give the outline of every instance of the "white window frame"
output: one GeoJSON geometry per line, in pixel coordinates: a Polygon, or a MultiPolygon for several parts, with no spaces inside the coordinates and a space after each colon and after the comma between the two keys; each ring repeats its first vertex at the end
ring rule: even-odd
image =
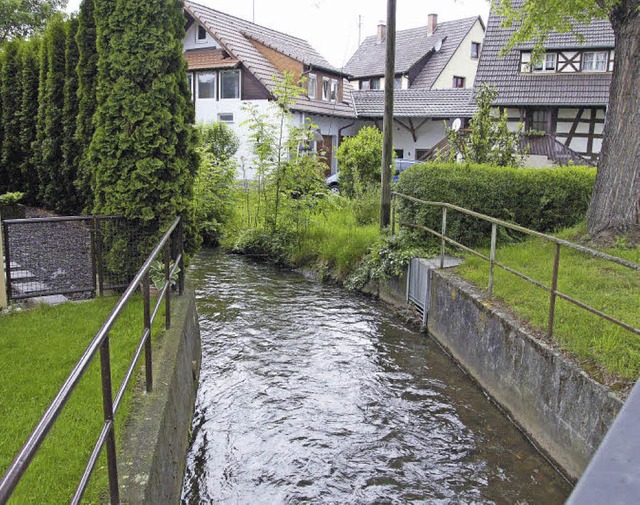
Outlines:
{"type": "Polygon", "coordinates": [[[196,82],[197,96],[198,100],[217,100],[218,92],[218,76],[217,72],[213,71],[207,72],[198,72],[196,75],[196,82]],[[204,98],[200,96],[200,77],[206,75],[214,75],[214,97],[204,97],[204,98]]]}
{"type": "Polygon", "coordinates": [[[207,42],[207,32],[204,26],[203,26],[199,24],[196,26],[195,33],[195,42],[198,44],[203,44],[207,42]],[[204,32],[204,38],[200,38],[200,32],[201,28],[204,32]]]}
{"type": "Polygon", "coordinates": [[[218,82],[219,88],[219,93],[220,100],[237,100],[241,99],[242,93],[242,75],[240,69],[235,69],[231,70],[223,70],[219,72],[218,82]],[[222,82],[223,74],[229,74],[232,73],[238,75],[238,96],[229,98],[230,97],[223,97],[223,89],[222,82]]]}
{"type": "Polygon", "coordinates": [[[587,51],[582,54],[582,71],[584,72],[603,73],[608,71],[608,51],[587,51]],[[592,68],[586,68],[587,55],[590,55],[592,59],[589,62],[592,68]],[[602,63],[601,68],[598,68],[598,63],[602,63]],[[603,57],[599,62],[598,56],[603,57]]]}
{"type": "Polygon", "coordinates": [[[317,94],[318,96],[317,89],[318,81],[317,76],[316,74],[309,74],[308,87],[308,97],[311,99],[317,99],[317,94]]]}
{"type": "Polygon", "coordinates": [[[481,50],[481,43],[479,42],[472,41],[471,44],[471,48],[470,57],[473,59],[479,59],[481,50]],[[474,47],[477,47],[477,51],[475,56],[474,53],[473,54],[474,47]]]}
{"type": "Polygon", "coordinates": [[[333,79],[331,80],[330,95],[330,101],[336,103],[338,102],[339,98],[339,84],[337,79],[333,79]]]}
{"type": "Polygon", "coordinates": [[[218,121],[221,122],[230,124],[234,122],[234,114],[232,113],[218,113],[218,121]],[[225,116],[227,117],[225,120],[225,116]]]}
{"type": "Polygon", "coordinates": [[[557,70],[558,56],[556,52],[549,52],[544,55],[541,61],[535,63],[532,67],[532,71],[535,73],[555,73],[557,70]]]}
{"type": "Polygon", "coordinates": [[[361,80],[360,83],[360,90],[369,90],[371,89],[370,84],[370,80],[368,79],[364,80],[361,80]]]}
{"type": "Polygon", "coordinates": [[[322,86],[322,100],[325,101],[330,101],[331,89],[331,82],[330,78],[326,77],[323,77],[322,86]]]}

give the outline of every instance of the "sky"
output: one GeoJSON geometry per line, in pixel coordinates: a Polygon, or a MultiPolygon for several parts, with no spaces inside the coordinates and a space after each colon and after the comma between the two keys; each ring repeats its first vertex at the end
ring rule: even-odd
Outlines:
{"type": "MultiPolygon", "coordinates": [[[[360,18],[362,39],[375,34],[378,23],[386,20],[386,0],[196,0],[201,4],[253,22],[254,5],[255,5],[255,23],[305,39],[333,65],[340,68],[347,62],[358,46],[359,20],[360,18]]],[[[438,22],[481,15],[486,25],[489,9],[489,0],[440,0],[436,2],[421,0],[397,0],[397,30],[426,26],[428,13],[438,14],[438,22]]],[[[72,12],[78,9],[81,0],[69,0],[67,11],[72,12]]]]}

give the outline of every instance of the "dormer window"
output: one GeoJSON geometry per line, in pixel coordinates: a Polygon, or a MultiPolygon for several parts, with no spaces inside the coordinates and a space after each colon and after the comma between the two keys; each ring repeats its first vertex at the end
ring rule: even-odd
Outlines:
{"type": "Polygon", "coordinates": [[[557,67],[557,53],[545,53],[544,57],[535,63],[533,67],[533,72],[555,72],[557,67]]]}
{"type": "Polygon", "coordinates": [[[196,35],[196,42],[201,43],[206,42],[207,37],[207,33],[205,28],[201,25],[198,25],[196,35]]]}
{"type": "Polygon", "coordinates": [[[596,51],[594,52],[587,52],[583,53],[582,58],[582,72],[607,72],[608,54],[606,51],[596,51]]]}
{"type": "Polygon", "coordinates": [[[453,79],[452,87],[458,89],[465,88],[466,82],[466,81],[465,77],[458,76],[454,76],[453,79]]]}

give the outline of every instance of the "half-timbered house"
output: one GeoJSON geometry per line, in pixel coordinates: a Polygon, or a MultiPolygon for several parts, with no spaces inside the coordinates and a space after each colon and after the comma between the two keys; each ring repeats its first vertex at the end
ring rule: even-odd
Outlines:
{"type": "MultiPolygon", "coordinates": [[[[578,153],[586,159],[595,161],[600,153],[612,74],[615,57],[614,35],[609,22],[604,20],[595,20],[587,25],[576,25],[573,32],[550,34],[544,45],[546,52],[538,59],[533,58],[533,44],[520,44],[504,56],[500,54],[517,27],[506,28],[502,26],[503,19],[492,12],[489,19],[476,79],[476,86],[485,83],[499,91],[496,105],[507,109],[511,125],[524,124],[526,130],[548,133],[563,145],[578,153]]],[[[522,0],[514,0],[514,5],[522,4],[522,0]]]]}

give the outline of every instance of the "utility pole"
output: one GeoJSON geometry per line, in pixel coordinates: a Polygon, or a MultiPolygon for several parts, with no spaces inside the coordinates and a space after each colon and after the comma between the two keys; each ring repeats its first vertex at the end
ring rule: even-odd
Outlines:
{"type": "Polygon", "coordinates": [[[381,230],[386,228],[390,225],[391,211],[391,169],[393,154],[393,114],[394,92],[395,68],[396,26],[396,0],[387,0],[386,62],[385,73],[385,101],[383,127],[383,157],[381,170],[382,176],[380,224],[381,230]]]}
{"type": "Polygon", "coordinates": [[[358,17],[358,48],[361,44],[362,26],[362,17],[360,14],[358,17]]]}

